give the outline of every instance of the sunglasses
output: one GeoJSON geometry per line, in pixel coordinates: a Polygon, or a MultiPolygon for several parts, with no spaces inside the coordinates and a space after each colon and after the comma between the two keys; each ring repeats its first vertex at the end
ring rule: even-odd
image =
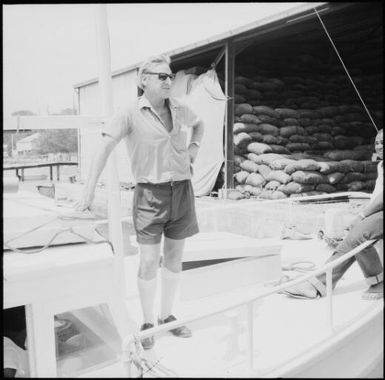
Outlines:
{"type": "Polygon", "coordinates": [[[172,82],[175,78],[175,74],[160,73],[152,72],[145,72],[145,74],[156,75],[157,75],[159,80],[161,81],[165,81],[168,77],[172,82]]]}

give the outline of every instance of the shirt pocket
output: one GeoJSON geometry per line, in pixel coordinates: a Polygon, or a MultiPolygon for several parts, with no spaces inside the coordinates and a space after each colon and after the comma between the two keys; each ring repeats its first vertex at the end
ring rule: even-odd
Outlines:
{"type": "Polygon", "coordinates": [[[179,151],[186,151],[187,149],[187,132],[180,130],[179,133],[178,133],[172,137],[172,143],[176,150],[179,151]]]}

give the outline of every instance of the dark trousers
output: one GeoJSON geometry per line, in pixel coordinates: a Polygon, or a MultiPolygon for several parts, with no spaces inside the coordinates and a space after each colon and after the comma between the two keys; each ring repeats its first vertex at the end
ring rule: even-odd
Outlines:
{"type": "MultiPolygon", "coordinates": [[[[378,239],[383,237],[383,210],[369,216],[358,223],[350,230],[345,238],[340,242],[332,256],[325,262],[327,263],[337,259],[347,253],[367,240],[378,239]]],[[[358,253],[349,259],[333,268],[332,277],[332,284],[334,289],[336,284],[356,259],[363,273],[365,278],[380,274],[383,270],[379,256],[376,250],[373,246],[369,246],[358,253]]],[[[325,273],[317,278],[326,285],[326,275],[325,273]]]]}

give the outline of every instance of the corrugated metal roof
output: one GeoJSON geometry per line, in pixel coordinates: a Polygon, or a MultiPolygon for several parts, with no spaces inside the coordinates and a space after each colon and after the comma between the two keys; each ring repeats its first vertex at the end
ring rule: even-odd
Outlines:
{"type": "MultiPolygon", "coordinates": [[[[302,14],[315,8],[319,11],[319,8],[328,4],[327,2],[315,2],[302,5],[283,12],[278,13],[273,16],[261,19],[238,28],[222,33],[201,41],[181,47],[165,53],[169,55],[172,59],[176,56],[181,56],[185,53],[194,51],[209,45],[215,46],[216,44],[223,45],[226,40],[235,38],[274,22],[287,20],[296,16],[307,17],[302,14]]],[[[133,70],[140,66],[141,62],[138,62],[129,66],[113,71],[112,76],[117,76],[133,70]]],[[[73,86],[75,89],[87,86],[98,82],[98,78],[93,78],[86,81],[78,83],[73,86]]],[[[294,18],[292,21],[296,20],[298,18],[294,18]]]]}

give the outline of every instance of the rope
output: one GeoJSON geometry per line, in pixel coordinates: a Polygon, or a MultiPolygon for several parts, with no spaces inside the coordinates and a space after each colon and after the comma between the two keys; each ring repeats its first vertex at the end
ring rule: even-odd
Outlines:
{"type": "MultiPolygon", "coordinates": [[[[289,264],[282,266],[282,270],[285,271],[294,271],[302,273],[305,273],[313,270],[317,268],[314,262],[305,260],[300,260],[302,261],[295,261],[289,264]]],[[[266,287],[273,287],[281,285],[286,282],[290,281],[292,279],[287,275],[283,275],[279,280],[275,281],[273,281],[264,285],[266,287]]]]}
{"type": "MultiPolygon", "coordinates": [[[[108,243],[113,251],[113,248],[111,242],[107,240],[98,241],[94,241],[85,236],[78,233],[74,231],[72,227],[69,227],[57,232],[43,247],[37,249],[29,250],[25,250],[13,247],[8,244],[9,241],[5,242],[4,246],[14,252],[26,254],[32,254],[39,253],[43,251],[51,245],[51,244],[56,238],[58,236],[64,232],[70,232],[84,239],[87,243],[96,245],[97,244],[108,243]]],[[[19,238],[25,235],[26,234],[21,235],[17,237],[19,238]]]]}
{"type": "Polygon", "coordinates": [[[8,240],[3,244],[6,245],[10,242],[14,240],[16,240],[30,233],[35,231],[40,228],[53,222],[57,220],[57,218],[56,216],[50,219],[46,222],[39,225],[35,227],[30,230],[23,232],[22,234],[12,238],[8,240]]]}
{"type": "Polygon", "coordinates": [[[360,94],[354,83],[354,82],[349,73],[337,49],[323,22],[319,14],[316,9],[317,8],[313,8],[320,22],[334,49],[344,69],[354,88],[357,94],[367,113],[373,125],[378,133],[378,129],[368,109],[367,108],[365,103],[360,95],[360,94]]]}

